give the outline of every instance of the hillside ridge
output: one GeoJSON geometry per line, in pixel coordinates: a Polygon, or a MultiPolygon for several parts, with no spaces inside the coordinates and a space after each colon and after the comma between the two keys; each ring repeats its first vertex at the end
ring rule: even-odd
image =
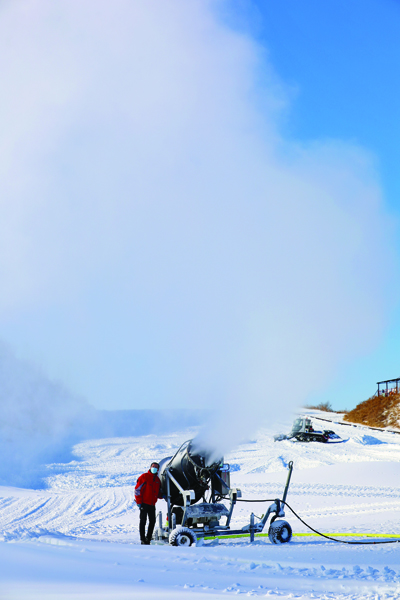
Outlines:
{"type": "Polygon", "coordinates": [[[390,393],[385,395],[375,395],[360,403],[355,408],[344,415],[343,420],[349,422],[358,423],[375,427],[400,427],[400,393],[390,393]]]}

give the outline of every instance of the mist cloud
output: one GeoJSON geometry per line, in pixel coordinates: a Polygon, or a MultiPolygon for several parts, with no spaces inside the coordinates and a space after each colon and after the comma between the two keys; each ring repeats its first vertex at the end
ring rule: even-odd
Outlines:
{"type": "Polygon", "coordinates": [[[51,381],[35,367],[18,359],[6,345],[0,344],[0,480],[1,485],[8,484],[20,486],[33,486],[42,485],[41,480],[44,474],[43,465],[47,461],[66,461],[71,457],[70,453],[71,445],[86,435],[90,428],[94,438],[95,411],[83,400],[75,396],[60,383],[51,381]]]}
{"type": "Polygon", "coordinates": [[[285,89],[262,50],[251,37],[232,31],[217,18],[215,2],[155,1],[28,1],[3,4],[0,14],[0,69],[4,93],[0,101],[3,137],[0,149],[0,325],[12,342],[36,348],[45,366],[99,406],[221,406],[235,414],[239,430],[248,415],[271,418],[285,407],[294,407],[326,382],[340,363],[370,349],[383,327],[386,305],[383,291],[375,282],[391,268],[390,227],[383,211],[380,185],[373,157],[357,145],[334,139],[302,143],[283,139],[279,126],[281,110],[288,110],[285,89]]]}

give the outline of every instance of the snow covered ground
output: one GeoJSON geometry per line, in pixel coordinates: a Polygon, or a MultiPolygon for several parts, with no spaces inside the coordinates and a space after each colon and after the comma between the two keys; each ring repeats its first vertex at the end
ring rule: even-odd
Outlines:
{"type": "MultiPolygon", "coordinates": [[[[67,464],[51,464],[47,466],[46,488],[40,490],[0,487],[0,600],[78,598],[92,599],[165,598],[220,599],[234,595],[306,599],[311,598],[400,598],[400,544],[346,545],[311,536],[295,536],[290,544],[275,546],[263,537],[250,544],[248,538],[207,541],[200,547],[139,546],[138,517],[133,488],[138,475],[149,467],[150,462],[172,454],[195,430],[186,431],[137,437],[100,439],[83,442],[74,447],[74,460],[67,464]]],[[[400,535],[400,435],[341,425],[328,426],[320,421],[314,421],[315,428],[333,428],[346,442],[325,444],[272,440],[275,431],[263,430],[224,458],[232,464],[231,484],[240,488],[245,499],[261,499],[281,496],[286,479],[288,461],[295,462],[292,482],[287,500],[297,513],[317,530],[330,533],[370,533],[389,536],[400,535]]],[[[238,503],[231,527],[238,528],[248,523],[250,512],[261,515],[269,503],[252,504],[238,503]]],[[[296,534],[308,532],[307,528],[287,510],[286,517],[296,534]]],[[[165,513],[165,501],[160,501],[157,508],[165,513]]],[[[384,538],[342,537],[347,540],[384,538]]]]}

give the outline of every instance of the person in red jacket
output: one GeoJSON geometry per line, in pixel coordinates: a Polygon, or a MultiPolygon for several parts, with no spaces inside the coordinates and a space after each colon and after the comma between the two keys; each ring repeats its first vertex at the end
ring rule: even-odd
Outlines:
{"type": "Polygon", "coordinates": [[[159,463],[153,462],[148,472],[144,473],[139,476],[135,489],[135,500],[140,510],[140,521],[139,528],[141,543],[146,545],[150,544],[156,520],[156,514],[155,505],[158,499],[163,497],[161,490],[161,483],[157,474],[159,469],[159,463]],[[147,517],[149,521],[147,536],[145,532],[147,517]]]}

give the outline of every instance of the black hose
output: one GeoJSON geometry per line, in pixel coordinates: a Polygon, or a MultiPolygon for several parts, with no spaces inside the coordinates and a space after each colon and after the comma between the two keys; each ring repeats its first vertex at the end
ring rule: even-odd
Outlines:
{"type": "MultiPolygon", "coordinates": [[[[335,542],[353,545],[365,545],[376,544],[395,543],[399,543],[400,540],[394,540],[372,541],[350,541],[337,539],[322,533],[318,531],[305,522],[294,510],[287,502],[280,500],[280,502],[289,508],[289,509],[305,526],[316,534],[329,540],[335,542]]],[[[253,500],[237,499],[238,502],[274,502],[276,499],[253,500]]]]}

